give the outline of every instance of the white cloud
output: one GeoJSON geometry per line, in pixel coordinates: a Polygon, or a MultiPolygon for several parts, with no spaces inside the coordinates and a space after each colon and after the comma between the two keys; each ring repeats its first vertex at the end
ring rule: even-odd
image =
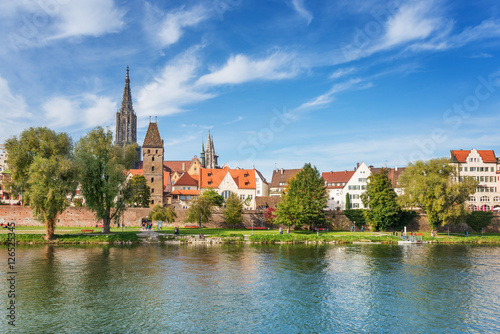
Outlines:
{"type": "Polygon", "coordinates": [[[404,43],[409,41],[428,38],[427,37],[432,33],[440,26],[440,21],[438,17],[434,17],[433,8],[430,3],[423,1],[425,2],[419,2],[411,3],[401,6],[396,14],[388,20],[385,34],[383,47],[389,47],[393,45],[404,43]]]}
{"type": "Polygon", "coordinates": [[[21,95],[16,95],[12,93],[6,80],[0,77],[0,117],[3,121],[15,119],[31,117],[32,116],[27,110],[27,105],[24,99],[21,95]]]}
{"type": "Polygon", "coordinates": [[[197,56],[197,48],[194,48],[182,54],[168,63],[152,81],[140,90],[137,95],[137,108],[138,116],[168,115],[184,111],[184,106],[212,98],[214,95],[206,93],[203,89],[197,89],[193,83],[196,78],[196,73],[198,69],[200,62],[197,56]]]}
{"type": "Polygon", "coordinates": [[[306,20],[308,25],[309,25],[313,18],[313,15],[305,8],[304,4],[304,0],[292,0],[292,5],[295,11],[306,20]]]}
{"type": "Polygon", "coordinates": [[[343,68],[339,69],[330,75],[331,80],[332,79],[336,79],[345,76],[354,72],[357,70],[355,67],[350,67],[348,68],[343,68]]]}
{"type": "Polygon", "coordinates": [[[73,0],[59,6],[59,10],[54,10],[56,33],[48,39],[57,39],[83,35],[92,36],[99,36],[108,33],[113,33],[119,31],[124,26],[123,17],[126,12],[114,6],[113,0],[73,0]]]}
{"type": "Polygon", "coordinates": [[[71,98],[61,96],[52,98],[43,104],[42,108],[45,113],[45,117],[49,122],[49,127],[60,128],[68,127],[77,124],[83,124],[82,128],[91,128],[100,125],[104,125],[110,123],[113,119],[116,109],[116,104],[106,97],[102,97],[92,94],[86,94],[79,97],[71,98]]]}
{"type": "Polygon", "coordinates": [[[362,88],[367,88],[370,84],[362,86],[358,85],[359,83],[363,82],[360,78],[355,78],[344,82],[333,85],[331,89],[327,92],[303,104],[297,108],[290,112],[292,113],[304,110],[312,109],[321,107],[326,105],[330,103],[334,100],[335,94],[344,91],[349,90],[353,88],[357,89],[362,88]]]}
{"type": "Polygon", "coordinates": [[[198,84],[205,85],[238,84],[255,80],[278,80],[291,78],[297,75],[299,66],[295,64],[293,55],[280,52],[276,52],[264,59],[256,60],[251,59],[244,55],[240,54],[230,57],[225,65],[219,69],[215,69],[209,74],[203,76],[198,80],[198,84]]]}
{"type": "Polygon", "coordinates": [[[195,26],[209,17],[207,10],[203,6],[199,5],[187,10],[180,10],[169,13],[166,16],[159,26],[158,37],[163,46],[168,46],[177,42],[184,32],[184,28],[195,26]]]}

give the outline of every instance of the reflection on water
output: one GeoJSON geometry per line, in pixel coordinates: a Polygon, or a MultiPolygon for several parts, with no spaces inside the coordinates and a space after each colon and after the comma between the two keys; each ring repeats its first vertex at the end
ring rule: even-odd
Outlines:
{"type": "MultiPolygon", "coordinates": [[[[457,245],[359,245],[345,246],[323,245],[232,245],[216,246],[194,245],[142,245],[144,246],[102,247],[17,247],[17,332],[141,333],[166,332],[463,332],[500,332],[499,278],[500,247],[457,245]]],[[[2,264],[7,264],[6,248],[0,248],[2,264]]],[[[9,332],[6,320],[0,323],[0,332],[9,332]]],[[[0,284],[6,292],[6,281],[0,284]]]]}

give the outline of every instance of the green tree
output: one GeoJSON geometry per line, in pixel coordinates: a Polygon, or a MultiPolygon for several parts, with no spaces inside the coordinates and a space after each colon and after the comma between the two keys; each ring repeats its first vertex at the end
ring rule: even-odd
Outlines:
{"type": "Polygon", "coordinates": [[[110,233],[110,225],[112,220],[118,221],[125,208],[125,202],[129,195],[129,188],[124,188],[126,178],[123,154],[122,150],[114,149],[112,144],[113,136],[111,131],[106,131],[101,127],[97,127],[80,139],[75,148],[75,154],[79,168],[79,178],[82,194],[85,199],[86,206],[96,214],[97,218],[103,221],[103,233],[110,233]]]}
{"type": "Polygon", "coordinates": [[[387,170],[383,167],[379,173],[374,173],[368,177],[368,188],[361,196],[364,206],[368,208],[365,213],[368,223],[377,231],[386,229],[398,225],[401,215],[401,210],[397,200],[397,195],[395,192],[389,179],[387,170]]]}
{"type": "Polygon", "coordinates": [[[366,216],[365,209],[347,209],[349,210],[344,210],[344,215],[353,223],[354,223],[357,228],[361,228],[361,227],[366,225],[366,216]]]}
{"type": "Polygon", "coordinates": [[[226,201],[226,206],[223,212],[225,219],[226,224],[230,225],[234,229],[237,224],[241,224],[243,215],[243,202],[235,193],[231,193],[226,201]]]}
{"type": "Polygon", "coordinates": [[[174,208],[170,206],[166,208],[159,205],[155,205],[157,206],[154,206],[153,210],[149,212],[148,217],[150,219],[158,221],[163,221],[171,223],[174,222],[177,217],[177,215],[174,208]]]}
{"type": "Polygon", "coordinates": [[[212,189],[208,189],[208,190],[203,191],[202,196],[206,198],[215,206],[221,207],[223,205],[224,201],[224,197],[216,192],[216,191],[212,189]]]}
{"type": "Polygon", "coordinates": [[[151,190],[147,183],[146,178],[142,175],[134,175],[129,181],[128,185],[127,185],[130,197],[126,199],[126,203],[130,205],[139,207],[148,208],[150,202],[151,190]]]}
{"type": "Polygon", "coordinates": [[[125,169],[131,169],[135,167],[136,162],[140,161],[139,156],[140,158],[139,151],[139,146],[135,143],[127,145],[122,147],[114,145],[112,148],[112,154],[115,158],[117,162],[125,167],[125,169]]]}
{"type": "Polygon", "coordinates": [[[37,128],[30,128],[22,132],[19,139],[14,136],[6,141],[6,148],[9,153],[9,167],[12,173],[11,186],[19,192],[22,196],[24,203],[29,203],[35,217],[46,226],[46,240],[54,239],[54,232],[58,215],[69,205],[68,194],[74,195],[77,187],[76,176],[76,168],[71,154],[72,148],[72,141],[66,133],[57,133],[45,127],[37,128]]]}
{"type": "Polygon", "coordinates": [[[473,211],[475,212],[470,212],[467,216],[466,222],[474,231],[479,232],[485,227],[489,226],[491,223],[493,216],[493,212],[489,211],[473,211]]]}
{"type": "Polygon", "coordinates": [[[398,199],[399,203],[404,207],[419,207],[426,213],[430,225],[433,230],[439,226],[449,223],[456,223],[464,220],[466,215],[465,202],[471,194],[475,192],[478,182],[470,177],[464,177],[461,182],[457,182],[456,167],[450,165],[447,158],[440,158],[426,161],[418,161],[414,163],[410,163],[399,178],[400,187],[404,188],[404,193],[398,199]]]}
{"type": "Polygon", "coordinates": [[[287,180],[288,187],[282,195],[282,200],[277,204],[275,224],[282,224],[288,227],[294,225],[298,227],[305,225],[317,226],[326,222],[324,209],[327,201],[327,194],[324,181],[316,167],[312,167],[310,163],[306,163],[300,172],[296,174],[294,178],[287,180]]]}

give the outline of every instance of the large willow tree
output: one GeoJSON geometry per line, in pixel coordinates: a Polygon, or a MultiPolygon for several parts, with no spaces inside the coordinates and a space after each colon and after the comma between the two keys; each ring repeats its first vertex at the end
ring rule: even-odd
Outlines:
{"type": "Polygon", "coordinates": [[[125,186],[126,176],[124,172],[128,163],[125,161],[126,157],[123,150],[112,146],[113,136],[111,131],[106,131],[101,127],[97,127],[88,133],[77,142],[75,149],[75,155],[79,170],[78,177],[81,187],[82,194],[85,199],[85,205],[96,214],[97,218],[103,221],[103,233],[110,233],[110,225],[113,220],[118,220],[125,209],[125,202],[128,197],[126,193],[130,189],[125,186]]]}
{"type": "Polygon", "coordinates": [[[478,182],[470,177],[466,177],[458,183],[456,167],[450,164],[448,158],[440,158],[426,161],[418,161],[409,164],[402,174],[399,179],[400,186],[404,189],[404,194],[398,198],[402,205],[408,207],[420,207],[427,215],[428,221],[432,229],[436,228],[447,223],[455,223],[465,220],[466,214],[465,202],[471,194],[475,192],[478,182]]]}
{"type": "Polygon", "coordinates": [[[72,155],[72,140],[66,133],[58,133],[45,127],[32,127],[22,132],[19,138],[13,137],[7,140],[5,145],[9,155],[9,168],[12,173],[11,185],[14,190],[22,196],[23,203],[28,205],[32,208],[34,216],[46,226],[46,240],[53,240],[57,218],[69,204],[68,195],[74,195],[77,186],[76,177],[76,169],[72,155]]]}

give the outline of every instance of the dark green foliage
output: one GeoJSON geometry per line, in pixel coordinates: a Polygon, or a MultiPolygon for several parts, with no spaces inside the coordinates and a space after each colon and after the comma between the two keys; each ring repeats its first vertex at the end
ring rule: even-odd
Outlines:
{"type": "Polygon", "coordinates": [[[354,223],[357,228],[361,228],[361,227],[366,225],[366,209],[349,209],[343,211],[344,214],[350,221],[354,223]]]}
{"type": "Polygon", "coordinates": [[[170,206],[167,208],[163,207],[159,205],[156,205],[153,209],[153,210],[149,212],[148,217],[148,218],[154,220],[159,221],[170,222],[168,223],[174,222],[177,216],[177,215],[174,208],[170,206]]]}
{"type": "Polygon", "coordinates": [[[370,208],[364,212],[368,223],[377,231],[386,229],[395,226],[399,223],[401,211],[397,201],[397,196],[388,177],[388,173],[386,169],[382,168],[379,173],[375,173],[368,177],[369,187],[361,196],[364,206],[370,208]]]}
{"type": "MultiPolygon", "coordinates": [[[[120,233],[122,232],[109,235],[102,235],[104,234],[93,235],[71,234],[55,235],[55,239],[50,241],[45,240],[41,234],[16,234],[16,244],[30,244],[28,243],[39,244],[53,243],[62,244],[80,244],[78,243],[87,244],[107,242],[111,243],[116,242],[138,242],[139,238],[135,232],[128,232],[120,233]]],[[[0,234],[0,244],[6,244],[8,240],[7,234],[0,234]]]]}
{"type": "Polygon", "coordinates": [[[349,193],[346,193],[346,204],[345,209],[347,210],[351,208],[350,199],[349,193]]]}
{"type": "Polygon", "coordinates": [[[103,229],[104,233],[109,233],[110,229],[110,224],[112,220],[118,221],[125,208],[125,202],[129,193],[128,189],[122,193],[121,190],[125,184],[126,176],[124,172],[125,167],[123,151],[112,146],[113,135],[111,131],[106,131],[101,127],[97,127],[79,140],[75,149],[75,153],[79,169],[79,181],[81,186],[82,194],[85,198],[86,206],[96,214],[97,218],[103,221],[103,229]]]}
{"type": "Polygon", "coordinates": [[[77,186],[76,177],[76,169],[72,155],[72,140],[66,133],[58,133],[45,127],[37,128],[30,128],[22,132],[19,139],[12,137],[6,141],[6,148],[9,153],[9,165],[12,175],[9,186],[16,192],[22,194],[23,202],[32,206],[34,216],[46,226],[46,238],[50,240],[54,237],[54,233],[57,216],[70,204],[67,198],[69,194],[74,195],[77,186]]]}
{"type": "Polygon", "coordinates": [[[224,202],[224,198],[223,196],[218,194],[215,190],[211,189],[207,190],[205,190],[202,194],[202,196],[208,199],[212,204],[212,205],[220,207],[222,206],[224,202]]]}
{"type": "Polygon", "coordinates": [[[412,210],[401,210],[399,224],[392,226],[396,229],[399,229],[405,226],[406,226],[410,225],[413,220],[417,217],[417,212],[412,210]]]}
{"type": "Polygon", "coordinates": [[[284,192],[275,212],[276,215],[275,224],[282,224],[289,227],[293,225],[300,227],[304,225],[308,225],[315,226],[322,225],[326,222],[324,209],[327,201],[327,194],[324,181],[316,167],[312,167],[308,162],[298,174],[294,177],[287,181],[288,187],[284,192]]]}
{"type": "Polygon", "coordinates": [[[467,216],[466,222],[473,230],[477,232],[481,232],[483,228],[489,226],[493,217],[493,212],[489,211],[473,211],[475,212],[470,212],[467,216]]]}
{"type": "Polygon", "coordinates": [[[131,205],[146,208],[150,207],[149,206],[151,193],[151,189],[147,184],[146,178],[142,175],[134,175],[129,181],[128,185],[127,185],[130,197],[126,198],[126,203],[131,205]]]}
{"type": "Polygon", "coordinates": [[[233,230],[236,225],[241,224],[242,220],[243,210],[243,202],[235,193],[231,193],[226,201],[226,206],[224,210],[223,209],[223,214],[225,218],[225,223],[233,227],[233,230]]]}
{"type": "Polygon", "coordinates": [[[400,186],[404,188],[404,194],[398,198],[399,201],[403,207],[419,207],[426,213],[430,226],[433,229],[446,223],[455,223],[463,221],[466,216],[465,202],[471,194],[475,192],[478,182],[470,177],[466,177],[460,182],[456,182],[456,167],[449,164],[448,158],[440,158],[427,161],[418,161],[414,163],[410,163],[399,178],[400,186]]]}

